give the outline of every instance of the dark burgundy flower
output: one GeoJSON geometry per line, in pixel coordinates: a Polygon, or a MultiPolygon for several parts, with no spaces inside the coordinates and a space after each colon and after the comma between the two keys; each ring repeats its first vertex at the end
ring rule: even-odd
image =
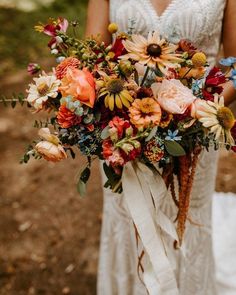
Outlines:
{"type": "Polygon", "coordinates": [[[181,39],[178,45],[179,45],[178,51],[179,50],[183,52],[187,52],[189,56],[190,57],[191,57],[198,51],[197,49],[191,41],[186,39],[182,39],[182,41],[181,39]]]}
{"type": "Polygon", "coordinates": [[[220,69],[216,67],[213,67],[206,78],[205,84],[205,88],[203,90],[203,95],[206,100],[209,100],[214,101],[214,94],[221,94],[223,90],[222,83],[223,85],[226,81],[226,79],[224,75],[220,69]]]}
{"type": "Polygon", "coordinates": [[[176,122],[182,121],[186,119],[191,117],[191,109],[189,108],[182,114],[177,114],[173,115],[174,121],[178,121],[176,122]]]}

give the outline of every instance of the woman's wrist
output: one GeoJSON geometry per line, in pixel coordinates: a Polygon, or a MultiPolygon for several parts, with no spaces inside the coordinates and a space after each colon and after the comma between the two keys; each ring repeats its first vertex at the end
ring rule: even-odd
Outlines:
{"type": "Polygon", "coordinates": [[[235,89],[232,81],[229,81],[223,85],[224,89],[222,95],[224,96],[225,100],[225,105],[228,106],[233,102],[236,100],[236,89],[235,89]]]}

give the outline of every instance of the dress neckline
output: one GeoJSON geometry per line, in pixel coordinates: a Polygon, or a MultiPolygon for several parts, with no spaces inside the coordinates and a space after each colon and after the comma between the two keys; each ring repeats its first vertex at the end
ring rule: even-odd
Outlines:
{"type": "Polygon", "coordinates": [[[167,14],[173,9],[175,5],[179,0],[174,0],[170,1],[170,2],[164,10],[160,13],[157,11],[152,1],[150,0],[146,0],[146,4],[153,16],[156,18],[158,22],[167,14]]]}

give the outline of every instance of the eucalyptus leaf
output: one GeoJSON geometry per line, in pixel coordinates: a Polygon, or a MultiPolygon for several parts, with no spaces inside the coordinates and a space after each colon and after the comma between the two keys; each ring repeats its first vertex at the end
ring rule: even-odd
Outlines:
{"type": "Polygon", "coordinates": [[[81,180],[79,180],[77,184],[77,190],[81,197],[84,197],[86,193],[86,184],[81,180]]]}
{"type": "Polygon", "coordinates": [[[101,135],[101,139],[105,140],[105,139],[109,138],[110,135],[109,132],[110,127],[108,126],[107,126],[102,130],[101,135]]]}
{"type": "Polygon", "coordinates": [[[158,128],[156,125],[151,131],[148,136],[145,140],[147,143],[149,141],[156,135],[158,128]]]}
{"type": "Polygon", "coordinates": [[[168,153],[172,156],[176,157],[185,155],[186,153],[184,149],[180,144],[175,141],[167,140],[169,141],[165,141],[165,147],[168,153]]]}

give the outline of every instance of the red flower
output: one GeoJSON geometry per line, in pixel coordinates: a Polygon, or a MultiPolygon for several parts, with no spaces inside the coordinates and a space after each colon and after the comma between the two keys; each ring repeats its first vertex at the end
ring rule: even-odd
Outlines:
{"type": "Polygon", "coordinates": [[[117,116],[113,118],[109,123],[109,127],[112,128],[116,129],[117,134],[119,139],[121,139],[123,137],[125,130],[131,126],[129,122],[130,121],[124,120],[124,119],[117,116]]]}
{"type": "Polygon", "coordinates": [[[50,36],[55,37],[57,36],[57,32],[59,31],[65,33],[66,33],[68,26],[69,25],[67,20],[63,18],[59,17],[57,20],[53,21],[50,23],[44,26],[43,31],[45,34],[50,36]]]}
{"type": "Polygon", "coordinates": [[[68,109],[63,105],[61,107],[60,105],[59,111],[57,115],[57,120],[59,124],[62,128],[69,128],[73,126],[75,126],[81,123],[81,117],[80,117],[76,115],[68,109]]]}
{"type": "Polygon", "coordinates": [[[214,94],[221,94],[223,90],[223,88],[224,87],[220,86],[226,82],[226,78],[220,69],[216,67],[213,67],[206,78],[205,85],[205,89],[203,89],[203,95],[206,100],[209,100],[214,101],[214,94]]]}
{"type": "Polygon", "coordinates": [[[114,43],[112,49],[110,51],[114,53],[115,55],[113,59],[114,61],[118,59],[120,56],[125,54],[126,52],[126,50],[123,44],[123,38],[117,38],[114,43]]]}

